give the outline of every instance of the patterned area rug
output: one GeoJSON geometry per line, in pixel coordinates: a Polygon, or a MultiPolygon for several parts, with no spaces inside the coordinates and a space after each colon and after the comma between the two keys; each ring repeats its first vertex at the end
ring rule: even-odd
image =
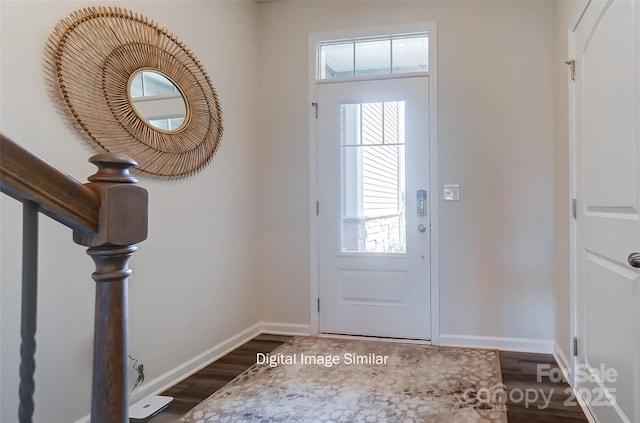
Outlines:
{"type": "Polygon", "coordinates": [[[402,343],[311,337],[297,337],[268,354],[257,354],[256,364],[182,417],[181,422],[196,423],[222,422],[227,423],[251,422],[274,423],[321,422],[325,423],[388,422],[412,423],[427,422],[437,423],[507,422],[497,351],[465,348],[438,347],[402,343]]]}

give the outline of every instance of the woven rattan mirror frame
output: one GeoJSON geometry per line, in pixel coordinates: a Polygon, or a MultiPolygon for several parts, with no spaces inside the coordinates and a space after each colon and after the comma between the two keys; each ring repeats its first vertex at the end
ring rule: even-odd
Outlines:
{"type": "Polygon", "coordinates": [[[206,71],[191,51],[171,33],[146,17],[122,8],[90,7],[76,11],[60,21],[49,37],[45,52],[45,69],[52,97],[74,129],[99,150],[123,153],[138,161],[137,173],[164,179],[184,178],[200,170],[209,163],[217,150],[223,133],[222,114],[217,94],[206,71]],[[128,95],[128,82],[131,75],[143,68],[155,70],[165,75],[179,86],[189,110],[188,122],[179,131],[169,132],[155,130],[143,121],[134,110],[128,95]]]}

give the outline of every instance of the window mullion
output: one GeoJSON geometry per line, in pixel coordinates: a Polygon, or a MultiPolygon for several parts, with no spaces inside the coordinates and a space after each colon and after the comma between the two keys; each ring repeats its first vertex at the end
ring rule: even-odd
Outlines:
{"type": "Polygon", "coordinates": [[[356,42],[354,41],[352,42],[353,60],[353,75],[355,78],[356,74],[356,42]]]}
{"type": "Polygon", "coordinates": [[[386,139],[385,126],[385,102],[382,102],[382,109],[381,113],[382,123],[381,127],[382,135],[382,144],[385,144],[386,139]]]}
{"type": "Polygon", "coordinates": [[[394,70],[393,63],[393,37],[392,35],[389,39],[390,49],[390,56],[389,60],[390,66],[390,74],[393,74],[393,68],[394,70]]]}

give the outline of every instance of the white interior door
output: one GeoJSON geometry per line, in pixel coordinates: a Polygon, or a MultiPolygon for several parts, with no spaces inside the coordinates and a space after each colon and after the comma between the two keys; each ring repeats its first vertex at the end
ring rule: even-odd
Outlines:
{"type": "Polygon", "coordinates": [[[429,184],[429,91],[428,76],[385,80],[317,84],[318,117],[319,271],[320,310],[319,327],[320,332],[416,339],[430,339],[430,221],[428,188],[429,184]]]}
{"type": "Polygon", "coordinates": [[[576,238],[576,332],[578,340],[578,353],[574,366],[574,380],[576,387],[591,409],[595,418],[601,423],[640,422],[640,271],[629,262],[629,254],[640,250],[640,202],[639,77],[639,57],[640,3],[633,1],[591,1],[574,34],[576,69],[574,90],[575,120],[575,176],[577,203],[576,238]]]}

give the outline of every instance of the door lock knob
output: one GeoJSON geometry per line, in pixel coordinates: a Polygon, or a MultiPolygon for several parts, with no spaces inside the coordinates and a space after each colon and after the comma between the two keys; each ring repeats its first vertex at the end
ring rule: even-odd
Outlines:
{"type": "Polygon", "coordinates": [[[640,268],[640,252],[633,252],[635,253],[631,253],[628,258],[628,261],[631,266],[636,268],[640,268]]]}
{"type": "Polygon", "coordinates": [[[424,233],[427,229],[426,225],[423,224],[419,224],[418,227],[418,231],[424,233]]]}

